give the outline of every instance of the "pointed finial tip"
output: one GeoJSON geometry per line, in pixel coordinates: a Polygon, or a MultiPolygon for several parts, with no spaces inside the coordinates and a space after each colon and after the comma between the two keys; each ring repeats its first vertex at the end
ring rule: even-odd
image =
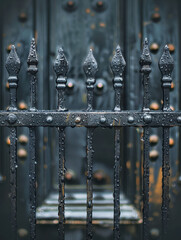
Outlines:
{"type": "Polygon", "coordinates": [[[97,62],[93,54],[93,53],[92,49],[90,49],[88,54],[83,64],[83,68],[86,76],[88,78],[92,78],[90,77],[94,78],[96,73],[98,70],[97,62]]]}
{"type": "Polygon", "coordinates": [[[169,50],[169,48],[167,44],[166,44],[164,48],[164,50],[169,50]]]}
{"type": "Polygon", "coordinates": [[[146,36],[144,42],[147,46],[148,44],[148,38],[146,36]]]}

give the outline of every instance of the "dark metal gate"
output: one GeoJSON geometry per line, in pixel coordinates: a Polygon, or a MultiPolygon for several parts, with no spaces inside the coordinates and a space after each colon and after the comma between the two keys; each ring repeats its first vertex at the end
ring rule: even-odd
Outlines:
{"type": "Polygon", "coordinates": [[[142,179],[143,203],[143,231],[139,239],[149,240],[149,145],[150,129],[161,127],[163,132],[162,139],[162,206],[161,210],[162,214],[162,236],[165,240],[168,225],[169,197],[169,131],[170,127],[181,125],[181,113],[170,110],[169,93],[172,81],[171,74],[173,70],[173,60],[167,46],[164,47],[163,53],[159,61],[159,67],[162,75],[161,82],[163,93],[163,106],[162,111],[150,111],[150,82],[149,77],[151,70],[151,58],[148,46],[148,40],[145,39],[140,61],[144,93],[142,111],[121,111],[123,79],[123,74],[126,64],[119,46],[117,47],[111,63],[111,69],[114,76],[113,81],[113,85],[115,93],[115,106],[113,111],[109,111],[105,109],[98,111],[93,110],[93,94],[95,82],[95,77],[98,67],[91,49],[83,65],[83,68],[86,76],[87,98],[87,109],[82,111],[73,111],[65,109],[64,102],[64,96],[66,88],[68,67],[69,65],[62,49],[60,47],[54,66],[54,70],[56,74],[56,88],[58,92],[58,105],[56,110],[40,110],[36,109],[36,87],[37,79],[36,74],[38,70],[38,60],[36,51],[35,40],[33,39],[31,45],[30,52],[27,60],[31,86],[31,103],[28,110],[17,110],[17,99],[18,75],[20,68],[20,61],[18,57],[14,46],[11,47],[11,51],[7,59],[6,66],[9,76],[8,80],[10,92],[10,102],[8,110],[0,110],[0,127],[10,127],[10,172],[12,227],[12,239],[17,239],[17,170],[17,127],[29,127],[29,152],[30,156],[29,175],[29,197],[30,207],[29,211],[30,229],[30,239],[36,239],[36,165],[38,160],[36,156],[36,127],[56,127],[58,132],[59,154],[59,165],[58,188],[59,196],[57,213],[58,215],[58,229],[59,239],[64,239],[64,226],[66,222],[65,213],[65,153],[65,127],[83,127],[87,128],[87,145],[86,149],[87,159],[87,210],[86,233],[85,239],[93,239],[93,226],[92,222],[93,202],[93,133],[95,128],[114,128],[115,134],[114,144],[115,148],[114,163],[114,191],[113,195],[114,201],[114,239],[120,239],[120,181],[122,173],[121,158],[120,151],[121,141],[120,134],[121,128],[128,127],[143,127],[143,144],[144,146],[142,179]]]}

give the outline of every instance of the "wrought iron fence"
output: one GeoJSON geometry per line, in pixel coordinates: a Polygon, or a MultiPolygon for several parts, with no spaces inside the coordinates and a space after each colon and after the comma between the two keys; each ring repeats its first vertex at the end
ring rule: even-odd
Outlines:
{"type": "Polygon", "coordinates": [[[161,210],[162,214],[162,230],[163,239],[166,234],[167,228],[169,204],[169,128],[175,126],[181,126],[181,112],[175,112],[170,109],[169,96],[169,92],[172,80],[171,75],[174,66],[172,57],[169,52],[169,48],[165,46],[163,53],[159,61],[159,66],[162,76],[161,81],[163,92],[163,106],[162,111],[152,111],[149,109],[150,101],[150,81],[149,77],[151,70],[151,58],[148,46],[148,40],[145,39],[140,61],[144,93],[142,111],[122,111],[121,108],[123,81],[123,74],[126,64],[118,45],[116,51],[111,63],[111,68],[114,76],[113,80],[113,84],[115,92],[115,106],[113,111],[93,111],[93,93],[96,73],[98,69],[96,61],[91,49],[83,65],[83,68],[86,76],[87,96],[87,109],[84,111],[69,111],[65,109],[64,98],[66,86],[68,67],[68,62],[61,47],[53,67],[56,74],[56,88],[58,92],[58,105],[56,110],[40,110],[36,109],[36,89],[38,65],[38,60],[36,50],[35,39],[32,39],[29,55],[27,60],[31,83],[31,98],[30,105],[28,110],[18,110],[16,105],[17,99],[18,75],[21,65],[14,46],[13,45],[7,59],[6,66],[9,76],[10,102],[8,110],[0,110],[0,127],[10,127],[10,180],[12,224],[12,239],[17,239],[17,138],[17,127],[28,127],[30,143],[29,145],[30,163],[29,171],[30,199],[30,239],[36,239],[36,164],[38,160],[36,157],[36,145],[35,143],[37,127],[56,127],[59,135],[59,200],[57,213],[59,217],[58,232],[60,239],[64,240],[65,207],[65,127],[87,127],[87,217],[86,234],[85,238],[88,240],[93,239],[93,226],[92,222],[93,200],[93,183],[92,179],[93,159],[93,137],[94,129],[98,127],[111,128],[115,128],[115,137],[114,142],[115,146],[114,167],[114,192],[113,196],[114,200],[114,240],[120,239],[120,187],[121,169],[120,148],[121,144],[120,137],[120,132],[122,127],[142,127],[144,131],[143,189],[143,230],[142,239],[149,240],[149,139],[151,127],[162,127],[163,131],[162,146],[162,206],[161,210]]]}

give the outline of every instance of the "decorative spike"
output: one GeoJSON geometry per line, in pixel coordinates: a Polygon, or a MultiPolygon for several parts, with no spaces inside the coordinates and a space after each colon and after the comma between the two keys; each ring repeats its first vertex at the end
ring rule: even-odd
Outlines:
{"type": "Polygon", "coordinates": [[[140,64],[141,66],[146,65],[151,65],[152,62],[150,53],[148,45],[148,40],[146,37],[143,45],[143,49],[140,59],[140,64]]]}
{"type": "Polygon", "coordinates": [[[122,54],[120,46],[118,45],[116,49],[116,52],[112,59],[111,66],[112,71],[115,77],[117,77],[122,76],[122,75],[124,71],[124,69],[126,65],[126,63],[122,54]]]}
{"type": "Polygon", "coordinates": [[[30,49],[27,61],[28,65],[37,65],[38,63],[38,59],[36,49],[36,43],[34,38],[32,38],[30,49]]]}
{"type": "Polygon", "coordinates": [[[174,68],[174,62],[172,57],[169,51],[169,49],[167,45],[164,48],[163,54],[162,55],[159,61],[159,67],[162,74],[164,76],[170,77],[172,72],[174,68]]]}
{"type": "Polygon", "coordinates": [[[58,78],[58,76],[62,76],[65,77],[68,71],[68,62],[64,54],[64,52],[62,48],[61,48],[58,50],[58,54],[53,67],[55,72],[57,76],[58,78]]]}
{"type": "Polygon", "coordinates": [[[87,78],[88,79],[95,78],[95,75],[98,70],[98,66],[96,60],[93,55],[92,49],[91,48],[84,62],[83,67],[85,74],[87,78]]]}
{"type": "Polygon", "coordinates": [[[65,107],[64,106],[64,99],[66,84],[67,80],[66,76],[68,71],[68,62],[64,54],[64,52],[62,48],[61,47],[58,51],[58,55],[56,59],[53,67],[55,72],[57,76],[56,82],[56,86],[58,93],[58,111],[66,111],[65,107]]]}
{"type": "Polygon", "coordinates": [[[13,44],[11,47],[11,50],[7,58],[7,60],[5,65],[8,72],[9,76],[17,76],[20,70],[20,66],[21,66],[20,60],[16,52],[15,46],[13,44]]]}

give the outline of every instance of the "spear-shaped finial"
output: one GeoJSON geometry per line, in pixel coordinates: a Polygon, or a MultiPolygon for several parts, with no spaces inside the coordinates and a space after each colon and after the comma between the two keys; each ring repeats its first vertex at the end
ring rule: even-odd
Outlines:
{"type": "Polygon", "coordinates": [[[38,59],[36,49],[36,43],[34,38],[32,38],[30,49],[27,61],[28,65],[37,65],[38,63],[38,59]]]}
{"type": "Polygon", "coordinates": [[[64,103],[65,99],[64,98],[66,85],[67,79],[68,66],[68,62],[64,54],[64,52],[62,48],[61,47],[58,51],[58,54],[53,67],[57,77],[56,82],[56,86],[58,93],[58,111],[65,111],[64,103]]]}
{"type": "Polygon", "coordinates": [[[116,52],[112,59],[111,64],[111,68],[113,73],[115,77],[122,76],[122,75],[124,71],[124,67],[125,69],[126,64],[125,60],[122,54],[120,46],[118,45],[116,48],[116,52]]]}
{"type": "Polygon", "coordinates": [[[9,75],[8,81],[10,90],[10,102],[9,111],[13,111],[17,110],[16,101],[17,103],[17,98],[18,74],[20,70],[21,65],[20,60],[16,52],[15,46],[13,44],[11,47],[11,50],[7,58],[6,64],[5,65],[9,75]]]}
{"type": "Polygon", "coordinates": [[[126,63],[122,54],[120,46],[118,45],[116,49],[116,52],[112,59],[111,64],[111,69],[112,71],[114,76],[113,83],[114,88],[115,92],[115,104],[114,111],[120,111],[121,109],[121,90],[123,86],[123,77],[122,77],[126,64],[126,63]]]}
{"type": "Polygon", "coordinates": [[[86,79],[87,91],[87,111],[91,111],[93,107],[93,93],[95,81],[95,77],[96,73],[98,70],[98,66],[96,60],[93,55],[92,50],[91,48],[84,62],[83,67],[87,80],[86,79]]]}
{"type": "Polygon", "coordinates": [[[174,62],[172,57],[169,51],[169,47],[166,45],[164,48],[163,53],[159,61],[159,67],[161,72],[163,76],[171,76],[171,74],[174,68],[174,62]]]}
{"type": "Polygon", "coordinates": [[[141,66],[146,65],[151,65],[152,62],[150,53],[148,45],[148,40],[146,37],[144,41],[142,53],[140,57],[140,64],[141,66]]]}

